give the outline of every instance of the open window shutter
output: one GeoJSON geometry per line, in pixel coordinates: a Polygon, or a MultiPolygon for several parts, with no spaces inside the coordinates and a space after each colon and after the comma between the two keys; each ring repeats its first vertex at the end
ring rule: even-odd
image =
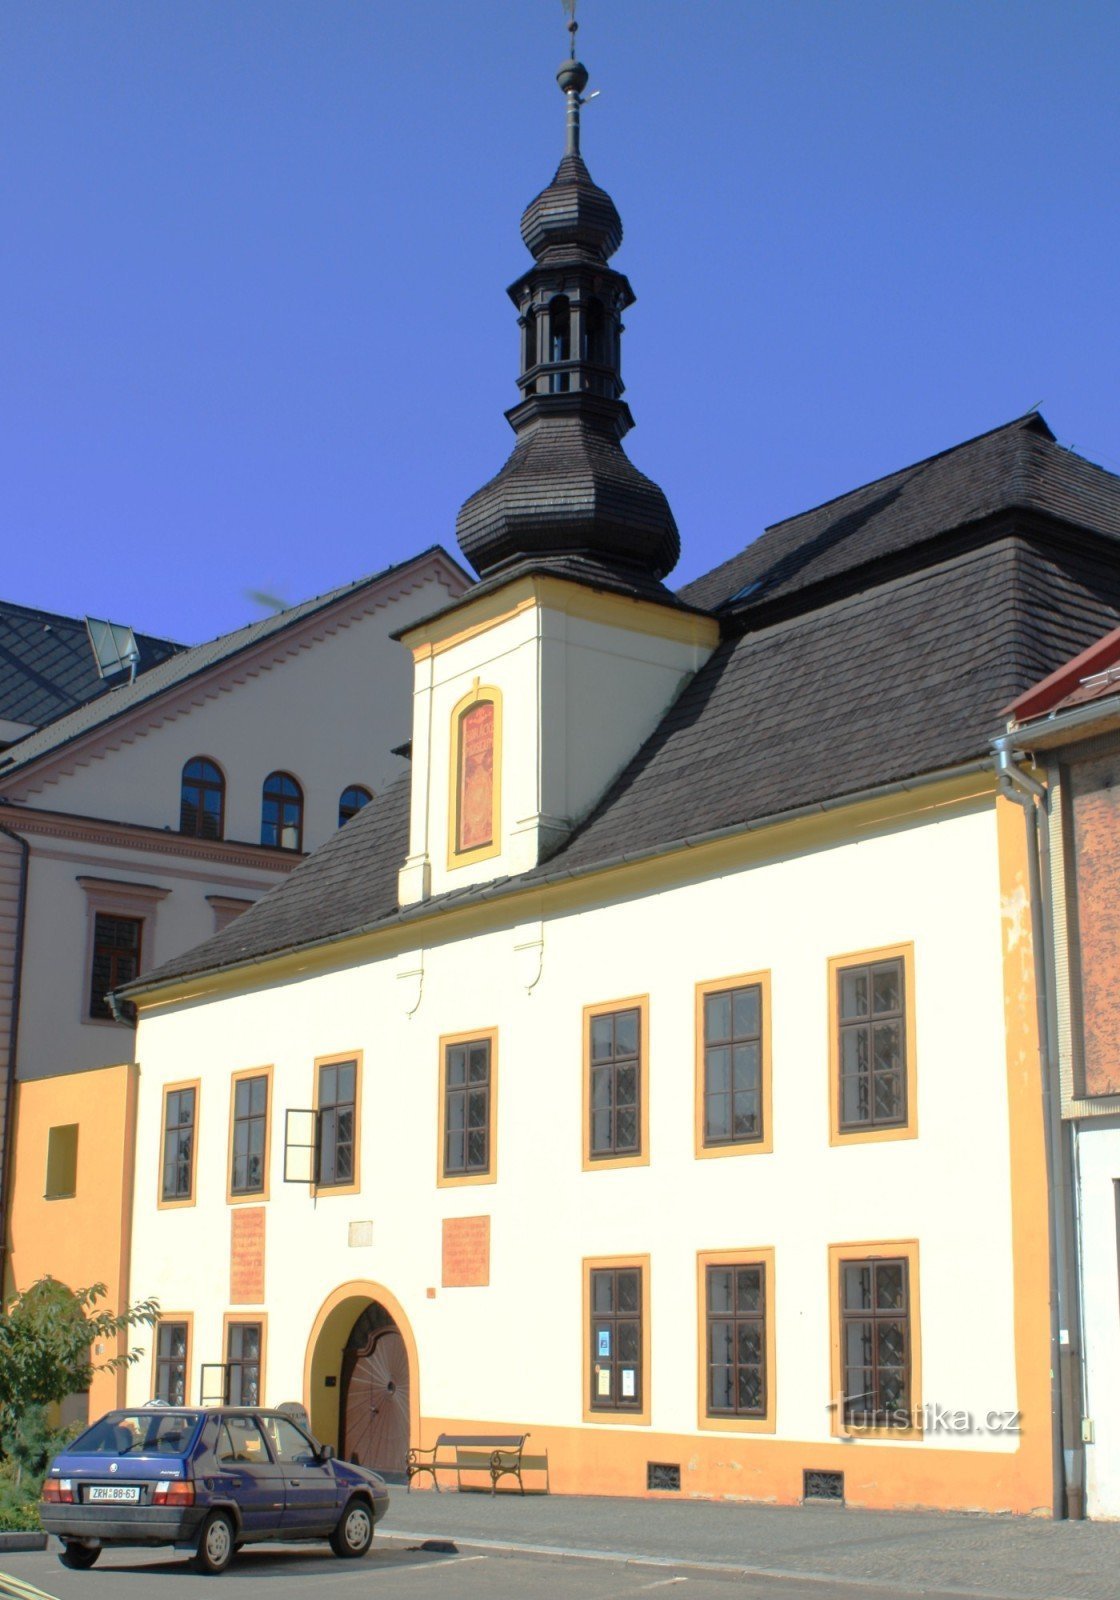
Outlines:
{"type": "Polygon", "coordinates": [[[314,1184],[317,1178],[318,1114],[315,1110],[301,1109],[287,1109],[285,1123],[284,1182],[314,1184]]]}
{"type": "Polygon", "coordinates": [[[222,1406],[229,1403],[229,1369],[226,1363],[203,1363],[200,1370],[200,1405],[205,1406],[222,1406]]]}

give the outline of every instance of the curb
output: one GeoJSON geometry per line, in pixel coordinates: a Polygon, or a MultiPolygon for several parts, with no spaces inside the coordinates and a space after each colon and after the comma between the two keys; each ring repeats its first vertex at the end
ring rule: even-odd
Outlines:
{"type": "MultiPolygon", "coordinates": [[[[867,1578],[812,1570],[789,1569],[658,1556],[641,1553],[531,1544],[433,1533],[407,1532],[379,1526],[379,1536],[419,1543],[429,1540],[506,1555],[523,1555],[568,1560],[583,1560],[738,1579],[760,1579],[807,1584],[827,1584],[886,1594],[898,1600],[905,1594],[957,1600],[1038,1600],[1006,1589],[998,1591],[924,1582],[918,1587],[910,1587],[893,1580],[867,1578]]],[[[1076,1600],[1076,1597],[1053,1595],[1048,1600],[1076,1600]]]]}
{"type": "Polygon", "coordinates": [[[45,1532],[22,1531],[0,1532],[0,1553],[7,1552],[39,1551],[47,1549],[48,1536],[45,1532]]]}

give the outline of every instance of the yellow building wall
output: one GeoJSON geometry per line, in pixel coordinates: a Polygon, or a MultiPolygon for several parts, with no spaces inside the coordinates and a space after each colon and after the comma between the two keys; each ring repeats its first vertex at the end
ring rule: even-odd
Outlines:
{"type": "MultiPolygon", "coordinates": [[[[75,1289],[102,1282],[108,1291],[104,1305],[117,1312],[128,1303],[133,1159],[138,1069],[130,1063],[24,1082],[17,1085],[10,1218],[9,1286],[20,1292],[47,1274],[75,1289]],[[51,1127],[78,1125],[76,1182],[73,1197],[46,1198],[48,1142],[51,1127]]],[[[90,1390],[89,1411],[92,1419],[124,1401],[125,1373],[96,1373],[90,1390]]],[[[128,1343],[122,1334],[113,1346],[94,1347],[94,1364],[124,1352],[128,1343]]],[[[151,1337],[141,1330],[133,1340],[146,1349],[151,1337]]]]}

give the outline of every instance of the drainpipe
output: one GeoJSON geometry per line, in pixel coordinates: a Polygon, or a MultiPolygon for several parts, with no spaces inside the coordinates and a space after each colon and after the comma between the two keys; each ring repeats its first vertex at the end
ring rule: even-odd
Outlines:
{"type": "Polygon", "coordinates": [[[992,740],[999,791],[1023,808],[1028,834],[1028,864],[1037,1011],[1043,1084],[1043,1102],[1048,1174],[1048,1203],[1052,1248],[1050,1252],[1052,1403],[1059,1424],[1054,1441],[1056,1502],[1066,1517],[1079,1520],[1084,1516],[1085,1456],[1081,1430],[1082,1404],[1078,1353],[1081,1343],[1075,1223],[1071,1171],[1062,1116],[1059,1056],[1056,1032],[1055,982],[1053,960],[1048,788],[1019,767],[1024,752],[1016,750],[1014,736],[1008,733],[992,740]]]}
{"type": "Polygon", "coordinates": [[[11,1165],[13,1149],[13,1124],[24,943],[30,852],[28,840],[0,823],[0,833],[15,843],[20,852],[20,871],[16,918],[9,1025],[7,1078],[4,1090],[4,1112],[3,1135],[0,1145],[0,1304],[5,1296],[8,1244],[8,1225],[11,1165]]]}

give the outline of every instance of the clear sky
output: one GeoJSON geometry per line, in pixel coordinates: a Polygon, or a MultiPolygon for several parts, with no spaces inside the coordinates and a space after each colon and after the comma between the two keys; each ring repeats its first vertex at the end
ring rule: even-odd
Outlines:
{"type": "MultiPolygon", "coordinates": [[[[261,614],[245,591],[263,588],[294,602],[441,541],[453,550],[457,506],[502,464],[513,440],[501,412],[515,402],[516,322],[504,290],[529,262],[516,230],[521,209],[550,178],[563,148],[563,102],[553,75],[567,49],[561,0],[3,0],[0,15],[0,591],[7,598],[198,641],[261,614]]],[[[580,52],[601,95],[584,113],[584,156],[621,211],[627,235],[616,261],[639,295],[628,316],[623,365],[636,426],[626,450],[667,491],[682,533],[681,583],[744,545],[766,525],[1040,405],[1062,443],[1120,471],[1120,171],[1120,5],[1107,0],[580,0],[580,52]]]]}

